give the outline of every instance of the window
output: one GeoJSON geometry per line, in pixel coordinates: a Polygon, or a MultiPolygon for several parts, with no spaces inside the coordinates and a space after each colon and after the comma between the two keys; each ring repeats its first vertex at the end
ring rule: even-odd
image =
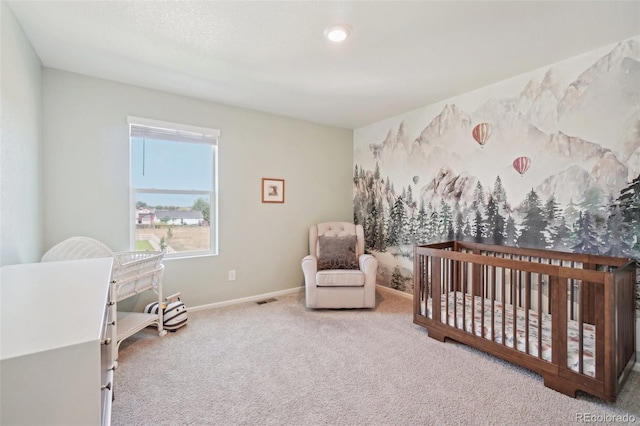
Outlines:
{"type": "Polygon", "coordinates": [[[217,254],[217,146],[219,130],[133,117],[129,117],[130,141],[131,232],[133,249],[137,251],[154,250],[166,250],[165,257],[178,257],[207,254],[217,254]]]}

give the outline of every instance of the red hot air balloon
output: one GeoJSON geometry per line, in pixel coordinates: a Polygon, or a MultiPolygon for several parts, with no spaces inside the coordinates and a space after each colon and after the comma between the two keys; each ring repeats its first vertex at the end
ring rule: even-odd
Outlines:
{"type": "Polygon", "coordinates": [[[513,162],[513,167],[522,177],[524,174],[529,168],[531,164],[531,160],[530,158],[525,156],[523,156],[516,158],[513,162]]]}
{"type": "Polygon", "coordinates": [[[480,123],[473,128],[472,135],[473,137],[482,148],[491,135],[492,128],[489,123],[480,123]]]}

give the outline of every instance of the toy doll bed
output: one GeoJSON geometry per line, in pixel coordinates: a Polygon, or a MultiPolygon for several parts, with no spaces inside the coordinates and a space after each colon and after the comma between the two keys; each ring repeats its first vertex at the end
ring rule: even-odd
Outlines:
{"type": "Polygon", "coordinates": [[[546,386],[573,397],[580,390],[608,401],[614,401],[635,362],[635,308],[634,304],[635,262],[629,259],[461,242],[448,242],[414,247],[414,323],[426,328],[430,337],[443,341],[448,338],[467,344],[536,372],[542,376],[546,386]]]}

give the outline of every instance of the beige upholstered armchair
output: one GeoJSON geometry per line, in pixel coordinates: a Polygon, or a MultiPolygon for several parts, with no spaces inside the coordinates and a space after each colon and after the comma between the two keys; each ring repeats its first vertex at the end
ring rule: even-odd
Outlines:
{"type": "Polygon", "coordinates": [[[309,254],[302,259],[302,267],[305,279],[306,297],[306,307],[311,308],[375,308],[375,290],[378,261],[374,256],[364,253],[364,234],[362,225],[345,222],[326,222],[309,227],[309,254]]]}

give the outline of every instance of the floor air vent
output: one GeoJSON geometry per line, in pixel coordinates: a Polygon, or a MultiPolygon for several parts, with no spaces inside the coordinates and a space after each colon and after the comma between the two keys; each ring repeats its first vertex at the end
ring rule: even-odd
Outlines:
{"type": "Polygon", "coordinates": [[[267,299],[262,300],[255,302],[260,305],[276,301],[278,300],[274,298],[269,298],[267,299]]]}

